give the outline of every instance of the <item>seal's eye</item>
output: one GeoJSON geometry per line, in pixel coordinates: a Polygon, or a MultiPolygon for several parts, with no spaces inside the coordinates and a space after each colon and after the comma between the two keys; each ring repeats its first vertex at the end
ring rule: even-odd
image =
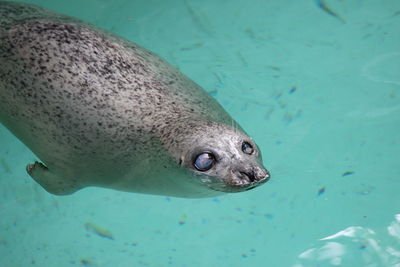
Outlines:
{"type": "Polygon", "coordinates": [[[254,153],[254,149],[252,145],[249,143],[245,141],[242,144],[242,151],[246,154],[250,155],[254,153]]]}
{"type": "Polygon", "coordinates": [[[210,169],[214,165],[215,161],[215,157],[212,153],[206,152],[199,154],[194,160],[193,164],[196,169],[200,171],[206,171],[210,169]]]}

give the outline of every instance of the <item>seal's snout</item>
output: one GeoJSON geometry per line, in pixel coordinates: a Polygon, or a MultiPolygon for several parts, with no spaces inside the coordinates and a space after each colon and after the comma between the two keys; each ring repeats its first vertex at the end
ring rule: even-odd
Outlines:
{"type": "Polygon", "coordinates": [[[264,183],[269,180],[270,176],[269,172],[265,169],[261,167],[257,166],[253,166],[255,167],[250,167],[242,170],[238,170],[236,173],[236,177],[235,181],[233,185],[235,187],[237,187],[237,189],[245,190],[249,190],[258,186],[264,183]]]}
{"type": "Polygon", "coordinates": [[[241,178],[243,178],[249,182],[251,183],[258,182],[265,180],[268,180],[270,175],[268,171],[262,168],[258,167],[253,167],[246,171],[239,171],[241,178]]]}

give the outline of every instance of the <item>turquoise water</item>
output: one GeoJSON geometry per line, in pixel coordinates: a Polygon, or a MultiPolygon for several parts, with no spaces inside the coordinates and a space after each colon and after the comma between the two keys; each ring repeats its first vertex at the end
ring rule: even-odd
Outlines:
{"type": "Polygon", "coordinates": [[[97,188],[88,188],[69,196],[59,197],[48,194],[25,173],[25,165],[34,161],[36,157],[8,131],[0,125],[0,266],[117,266],[239,266],[306,267],[311,266],[400,267],[400,2],[392,0],[261,1],[169,0],[133,1],[77,0],[65,1],[43,0],[30,2],[89,21],[138,43],[165,58],[212,94],[257,142],[263,152],[264,163],[272,175],[271,181],[255,190],[211,199],[180,199],[120,192],[97,188]]]}

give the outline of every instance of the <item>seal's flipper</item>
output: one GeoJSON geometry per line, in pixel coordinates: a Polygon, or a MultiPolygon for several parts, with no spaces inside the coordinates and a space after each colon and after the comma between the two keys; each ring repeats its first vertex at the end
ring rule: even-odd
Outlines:
{"type": "Polygon", "coordinates": [[[50,171],[45,165],[37,161],[33,164],[27,165],[26,169],[29,175],[47,191],[50,193],[57,195],[66,195],[71,194],[80,189],[80,187],[74,181],[63,178],[58,176],[50,171]]]}

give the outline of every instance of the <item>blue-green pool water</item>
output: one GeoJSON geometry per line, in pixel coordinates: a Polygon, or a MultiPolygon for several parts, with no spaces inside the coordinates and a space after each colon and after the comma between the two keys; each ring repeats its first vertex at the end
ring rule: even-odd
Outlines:
{"type": "Polygon", "coordinates": [[[59,197],[48,194],[26,174],[24,166],[37,158],[7,130],[0,125],[0,266],[41,266],[45,267],[82,266],[227,266],[316,267],[335,266],[368,267],[400,267],[400,1],[390,0],[301,0],[271,1],[185,0],[111,1],[99,0],[71,1],[38,0],[30,2],[91,22],[125,37],[155,52],[177,67],[212,94],[257,142],[263,153],[264,162],[272,175],[271,181],[255,190],[211,199],[180,199],[120,192],[97,188],[88,188],[69,196],[59,197]]]}

